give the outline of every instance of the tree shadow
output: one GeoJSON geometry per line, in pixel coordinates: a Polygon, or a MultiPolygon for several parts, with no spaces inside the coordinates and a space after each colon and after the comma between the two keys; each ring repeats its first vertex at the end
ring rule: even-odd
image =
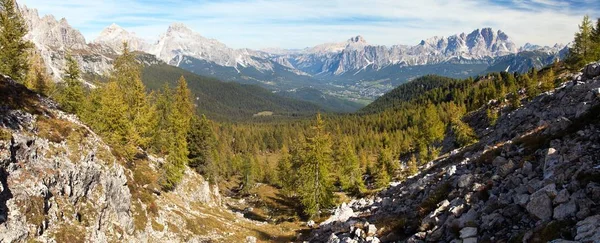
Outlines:
{"type": "Polygon", "coordinates": [[[2,185],[2,192],[0,192],[0,225],[8,220],[8,216],[9,210],[6,204],[6,202],[12,198],[13,198],[13,194],[8,186],[7,179],[9,174],[4,168],[0,168],[0,182],[2,185]]]}

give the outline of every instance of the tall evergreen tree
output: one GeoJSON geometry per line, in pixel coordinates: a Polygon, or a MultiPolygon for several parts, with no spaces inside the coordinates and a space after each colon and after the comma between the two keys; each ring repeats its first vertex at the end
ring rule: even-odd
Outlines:
{"type": "Polygon", "coordinates": [[[134,132],[132,125],[123,114],[127,113],[127,106],[122,98],[118,84],[114,82],[108,82],[99,92],[99,109],[95,112],[97,121],[94,124],[95,130],[99,132],[112,146],[117,153],[119,155],[131,161],[137,152],[137,145],[130,138],[134,132]]]}
{"type": "Polygon", "coordinates": [[[23,19],[16,6],[15,0],[0,0],[0,72],[11,77],[18,82],[24,82],[29,69],[28,60],[29,49],[33,47],[33,43],[24,40],[24,37],[27,33],[27,27],[23,19]]]}
{"type": "Polygon", "coordinates": [[[392,174],[394,171],[389,167],[392,165],[393,161],[390,149],[388,148],[384,148],[379,151],[376,165],[374,178],[375,180],[375,185],[378,187],[386,187],[390,183],[392,174]]]}
{"type": "Polygon", "coordinates": [[[598,18],[595,25],[592,30],[591,38],[594,46],[593,47],[594,56],[595,60],[600,59],[600,18],[598,18]]]}
{"type": "Polygon", "coordinates": [[[445,126],[437,110],[436,106],[430,103],[426,107],[423,113],[424,113],[421,120],[420,125],[421,136],[427,146],[428,155],[429,155],[427,160],[433,159],[437,156],[436,151],[438,150],[436,147],[436,143],[439,143],[444,137],[445,130],[445,126]]]}
{"type": "Polygon", "coordinates": [[[259,179],[258,171],[259,169],[257,166],[257,160],[254,156],[249,156],[244,159],[244,163],[242,169],[242,192],[245,193],[249,193],[252,188],[259,179]]]}
{"type": "Polygon", "coordinates": [[[126,116],[135,129],[135,137],[130,138],[143,148],[147,148],[151,141],[155,125],[155,110],[149,105],[146,89],[141,79],[141,66],[137,61],[134,53],[130,52],[127,44],[125,41],[123,44],[122,54],[114,62],[111,80],[115,82],[119,85],[120,91],[128,108],[126,116]]]}
{"type": "Polygon", "coordinates": [[[169,117],[169,123],[171,127],[171,133],[172,139],[169,148],[169,154],[164,169],[164,173],[161,182],[164,190],[172,190],[182,179],[185,169],[188,164],[188,160],[189,151],[186,137],[190,129],[191,119],[193,115],[193,105],[191,101],[191,93],[187,86],[187,83],[183,75],[178,82],[173,101],[172,111],[169,117]]]}
{"type": "Polygon", "coordinates": [[[65,85],[60,99],[63,109],[68,112],[76,114],[81,115],[83,109],[84,97],[84,93],[83,86],[81,80],[81,76],[79,67],[77,63],[70,54],[67,54],[66,59],[66,67],[64,73],[63,80],[65,85]]]}
{"type": "Polygon", "coordinates": [[[288,195],[291,195],[294,190],[295,176],[296,173],[293,171],[292,164],[292,156],[291,156],[288,148],[284,145],[281,150],[281,156],[278,161],[277,168],[277,172],[279,180],[279,183],[282,188],[283,192],[288,195]]]}
{"type": "Polygon", "coordinates": [[[316,123],[312,130],[312,134],[307,139],[305,151],[306,154],[299,170],[301,174],[299,193],[305,213],[311,217],[315,216],[319,217],[321,210],[332,205],[333,201],[332,183],[330,179],[329,168],[332,162],[331,142],[329,134],[325,130],[325,124],[320,114],[317,114],[316,123]]]}
{"type": "Polygon", "coordinates": [[[30,68],[28,72],[25,80],[24,85],[30,89],[34,90],[39,93],[43,94],[51,98],[54,94],[54,84],[48,74],[43,60],[41,56],[36,53],[30,55],[29,64],[28,64],[30,68]]]}
{"type": "Polygon", "coordinates": [[[591,22],[589,16],[585,15],[582,22],[579,26],[579,32],[575,34],[574,42],[569,52],[569,56],[566,61],[575,69],[581,68],[581,67],[597,58],[595,55],[595,51],[592,33],[593,27],[591,22]]]}
{"type": "Polygon", "coordinates": [[[530,100],[534,98],[541,93],[538,87],[538,83],[537,78],[530,78],[529,75],[525,74],[527,75],[523,75],[523,82],[525,86],[525,91],[527,95],[528,100],[530,100]]]}
{"type": "Polygon", "coordinates": [[[155,103],[156,117],[156,122],[155,130],[153,136],[152,143],[152,147],[156,153],[163,155],[168,153],[169,147],[173,138],[170,134],[171,132],[170,113],[172,112],[173,106],[173,96],[171,88],[166,83],[161,92],[156,93],[155,103]]]}
{"type": "Polygon", "coordinates": [[[351,193],[357,194],[361,193],[364,189],[364,182],[362,178],[362,172],[360,168],[360,163],[358,158],[353,148],[347,138],[342,138],[340,145],[340,156],[341,161],[338,163],[339,165],[338,175],[340,183],[343,189],[344,190],[351,193]]]}
{"type": "Polygon", "coordinates": [[[187,137],[187,141],[189,149],[189,166],[202,174],[212,182],[215,182],[218,175],[217,167],[213,158],[212,157],[216,142],[215,135],[207,118],[203,114],[202,118],[194,117],[191,123],[192,125],[187,137]]]}
{"type": "Polygon", "coordinates": [[[553,68],[549,68],[544,74],[542,77],[541,81],[541,85],[540,89],[543,91],[549,91],[555,88],[555,80],[556,79],[553,68]]]}
{"type": "Polygon", "coordinates": [[[407,163],[407,168],[409,177],[410,176],[415,175],[417,172],[418,174],[417,160],[414,154],[413,154],[407,163]]]}

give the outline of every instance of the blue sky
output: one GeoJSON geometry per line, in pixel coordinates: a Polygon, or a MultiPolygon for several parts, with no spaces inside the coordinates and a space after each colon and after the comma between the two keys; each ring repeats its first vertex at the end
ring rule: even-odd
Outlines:
{"type": "Polygon", "coordinates": [[[600,0],[573,0],[569,1],[547,0],[345,0],[228,0],[205,1],[179,0],[65,0],[58,1],[37,0],[17,0],[19,4],[38,9],[41,15],[51,14],[58,18],[66,18],[72,26],[82,31],[88,41],[93,40],[105,27],[115,23],[150,41],[154,41],[174,22],[182,22],[206,37],[216,39],[232,47],[261,49],[270,47],[291,48],[302,48],[328,42],[339,42],[361,34],[369,43],[386,45],[401,44],[417,44],[420,40],[434,36],[446,36],[485,27],[504,30],[519,46],[529,42],[545,45],[570,42],[584,14],[589,14],[593,19],[600,17],[600,0]]]}

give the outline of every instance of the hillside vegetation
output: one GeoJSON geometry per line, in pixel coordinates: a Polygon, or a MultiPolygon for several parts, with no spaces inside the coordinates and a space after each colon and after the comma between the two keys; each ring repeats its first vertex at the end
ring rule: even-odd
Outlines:
{"type": "Polygon", "coordinates": [[[270,111],[274,113],[274,116],[283,117],[294,117],[310,115],[322,110],[318,105],[280,96],[270,91],[255,85],[248,85],[231,82],[223,82],[216,79],[200,76],[176,67],[171,66],[164,63],[159,63],[146,66],[142,69],[142,79],[145,85],[151,90],[159,90],[166,84],[173,86],[178,78],[182,76],[187,80],[190,89],[194,97],[194,102],[199,114],[206,114],[208,117],[220,120],[246,120],[251,119],[254,115],[264,111],[270,111]]]}

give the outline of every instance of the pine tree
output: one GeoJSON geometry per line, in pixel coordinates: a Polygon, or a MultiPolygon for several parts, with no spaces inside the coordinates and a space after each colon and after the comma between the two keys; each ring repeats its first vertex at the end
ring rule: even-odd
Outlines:
{"type": "Polygon", "coordinates": [[[94,124],[94,129],[100,133],[112,147],[118,155],[123,157],[128,160],[132,160],[137,152],[137,145],[129,138],[133,136],[134,130],[131,124],[124,115],[127,111],[127,106],[122,98],[117,83],[113,82],[109,82],[103,87],[98,96],[99,98],[99,109],[95,112],[97,121],[94,124]]]}
{"type": "Polygon", "coordinates": [[[393,171],[390,166],[393,162],[391,152],[388,148],[380,149],[376,164],[378,166],[375,170],[375,185],[378,187],[385,187],[389,184],[391,180],[391,176],[390,176],[393,171]]]}
{"type": "Polygon", "coordinates": [[[416,175],[414,174],[418,173],[417,160],[414,154],[413,154],[407,163],[407,167],[409,176],[416,175]]]}
{"type": "Polygon", "coordinates": [[[312,134],[307,139],[304,159],[299,171],[301,175],[299,193],[303,207],[304,205],[304,212],[311,218],[315,216],[319,217],[321,210],[332,205],[333,201],[332,183],[330,179],[329,168],[332,162],[331,147],[331,143],[329,135],[325,130],[325,124],[320,115],[317,113],[316,124],[312,129],[312,134]]]}
{"type": "Polygon", "coordinates": [[[284,194],[291,195],[295,188],[294,189],[295,178],[295,174],[292,168],[292,156],[291,156],[288,148],[284,145],[281,151],[281,156],[278,161],[277,168],[277,172],[279,180],[279,183],[283,190],[284,194]]]}
{"type": "Polygon", "coordinates": [[[542,76],[541,87],[540,87],[542,91],[549,91],[553,89],[554,89],[555,85],[555,82],[554,84],[556,78],[554,72],[552,68],[549,68],[547,72],[542,76]]]}
{"type": "Polygon", "coordinates": [[[592,41],[594,46],[593,47],[594,55],[594,60],[596,60],[600,59],[600,18],[598,18],[595,25],[592,30],[591,37],[592,41]]]}
{"type": "Polygon", "coordinates": [[[63,109],[68,112],[76,114],[81,115],[83,107],[84,97],[83,85],[80,80],[81,76],[79,67],[77,63],[70,54],[67,54],[66,59],[66,64],[65,73],[63,79],[65,87],[64,88],[60,99],[63,109]]]}
{"type": "Polygon", "coordinates": [[[354,150],[349,142],[347,138],[342,138],[340,145],[340,157],[342,161],[339,163],[340,167],[339,174],[339,178],[342,189],[346,191],[351,193],[358,194],[364,191],[364,182],[362,178],[362,172],[360,168],[360,163],[358,158],[354,150]]]}
{"type": "Polygon", "coordinates": [[[0,0],[0,72],[11,77],[18,82],[24,82],[29,69],[28,61],[29,55],[29,51],[34,45],[30,42],[24,40],[24,37],[27,33],[27,27],[23,19],[16,6],[15,0],[0,0]]]}
{"type": "Polygon", "coordinates": [[[589,16],[585,15],[582,22],[579,26],[579,32],[575,34],[575,36],[573,44],[569,51],[569,56],[567,59],[567,63],[569,63],[573,69],[577,69],[582,67],[597,58],[599,57],[595,56],[595,51],[592,33],[593,27],[591,22],[589,16]]]}
{"type": "Polygon", "coordinates": [[[49,76],[48,76],[46,68],[42,58],[38,53],[34,53],[30,55],[28,64],[30,68],[26,76],[24,83],[25,86],[41,94],[51,97],[54,95],[54,84],[49,76]]]}
{"type": "Polygon", "coordinates": [[[161,92],[157,93],[155,101],[156,119],[156,123],[154,135],[152,141],[152,147],[156,153],[163,155],[168,153],[168,149],[171,143],[172,137],[170,134],[171,130],[171,126],[169,116],[172,111],[173,107],[172,101],[173,97],[172,91],[166,83],[161,92]]]}
{"type": "Polygon", "coordinates": [[[245,159],[244,158],[244,162],[242,170],[242,192],[248,194],[256,182],[258,176],[257,175],[257,171],[258,169],[256,165],[257,164],[256,159],[257,158],[249,157],[245,159]]]}
{"type": "Polygon", "coordinates": [[[172,190],[182,179],[185,169],[188,164],[188,160],[189,151],[186,137],[190,129],[191,118],[193,115],[193,105],[191,102],[191,92],[187,87],[187,83],[183,75],[179,80],[174,96],[172,109],[169,118],[169,123],[171,127],[171,131],[170,134],[172,138],[166,163],[164,167],[164,173],[161,182],[164,190],[172,190]]]}
{"type": "Polygon", "coordinates": [[[525,90],[528,100],[531,100],[537,96],[540,92],[538,87],[538,83],[537,79],[531,78],[527,75],[523,75],[523,82],[525,86],[525,90]]]}
{"type": "Polygon", "coordinates": [[[130,52],[126,41],[123,45],[123,54],[116,59],[113,66],[114,70],[112,74],[111,81],[115,82],[119,85],[120,91],[128,108],[126,115],[128,119],[133,125],[136,136],[131,138],[136,143],[143,148],[147,148],[151,141],[155,125],[155,111],[150,105],[146,93],[146,89],[141,79],[141,67],[135,57],[134,53],[130,52]]]}
{"type": "Polygon", "coordinates": [[[433,153],[438,150],[435,143],[439,143],[444,137],[445,129],[445,125],[441,119],[439,114],[435,106],[430,103],[425,109],[420,124],[420,130],[422,139],[426,145],[428,153],[427,160],[433,159],[438,156],[433,153]]]}
{"type": "Polygon", "coordinates": [[[203,114],[202,118],[195,117],[192,119],[191,128],[187,136],[187,141],[189,149],[189,166],[205,176],[210,182],[215,182],[218,173],[212,154],[215,147],[216,141],[215,135],[207,118],[203,114]]]}

